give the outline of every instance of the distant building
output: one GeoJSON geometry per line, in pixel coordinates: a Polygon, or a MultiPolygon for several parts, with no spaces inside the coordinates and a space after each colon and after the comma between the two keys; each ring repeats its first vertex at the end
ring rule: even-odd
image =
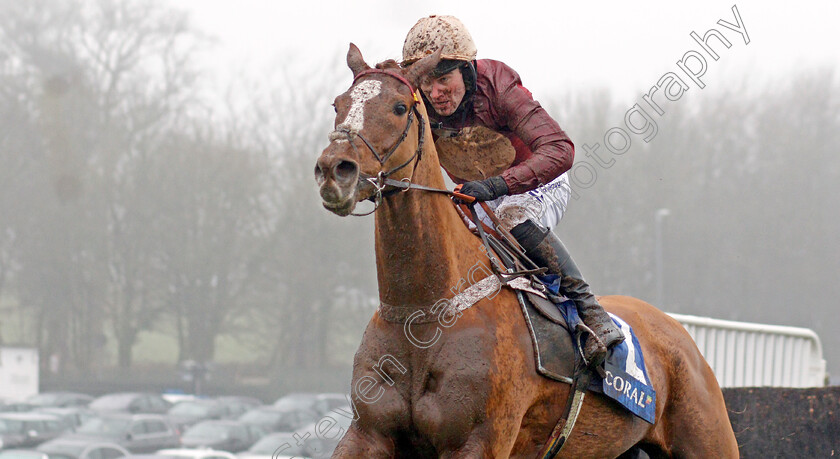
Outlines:
{"type": "Polygon", "coordinates": [[[39,389],[39,356],[37,348],[7,345],[0,347],[0,399],[15,400],[21,400],[38,393],[39,389]]]}

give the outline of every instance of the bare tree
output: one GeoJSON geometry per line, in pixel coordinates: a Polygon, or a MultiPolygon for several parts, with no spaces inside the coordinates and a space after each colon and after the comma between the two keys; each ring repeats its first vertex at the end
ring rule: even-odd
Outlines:
{"type": "MultiPolygon", "coordinates": [[[[365,298],[375,297],[375,273],[373,266],[372,219],[337,218],[322,208],[313,177],[314,161],[327,143],[327,135],[333,122],[332,99],[349,85],[351,76],[339,55],[329,62],[310,66],[305,69],[313,78],[295,79],[287,66],[270,74],[270,84],[259,87],[253,94],[248,111],[236,118],[252,127],[254,145],[276,164],[271,193],[267,197],[274,214],[274,231],[266,251],[265,268],[279,295],[263,303],[257,313],[261,323],[266,324],[264,342],[270,346],[270,366],[318,367],[335,361],[328,354],[332,342],[343,342],[348,335],[358,338],[371,312],[370,308],[351,320],[338,309],[367,304],[364,300],[347,302],[358,291],[365,298]]],[[[293,56],[284,56],[284,62],[301,62],[293,56]]]]}
{"type": "MultiPolygon", "coordinates": [[[[604,151],[602,137],[611,126],[623,127],[623,115],[629,107],[599,105],[596,98],[584,105],[560,110],[570,118],[565,124],[577,146],[577,161],[593,162],[583,145],[601,142],[605,160],[615,160],[611,167],[598,167],[598,178],[591,187],[576,187],[581,199],[573,201],[560,229],[597,293],[631,294],[653,302],[653,236],[654,214],[658,208],[670,208],[671,214],[664,222],[665,303],[656,305],[665,310],[736,320],[803,326],[817,330],[827,349],[834,349],[830,306],[839,293],[836,278],[840,248],[832,238],[840,231],[840,220],[832,200],[838,191],[840,168],[837,153],[840,118],[840,92],[835,69],[811,69],[776,81],[765,87],[754,87],[749,80],[727,87],[686,93],[681,100],[665,104],[665,114],[652,116],[658,125],[658,134],[646,146],[640,136],[632,135],[633,146],[621,156],[604,151]],[[606,109],[614,115],[592,117],[588,113],[606,109]]],[[[827,353],[829,367],[838,363],[837,357],[827,353]]]]}
{"type": "MultiPolygon", "coordinates": [[[[126,235],[142,233],[136,226],[144,226],[143,211],[135,206],[143,178],[133,175],[187,111],[194,98],[192,85],[197,75],[191,64],[191,51],[200,40],[189,31],[185,16],[144,0],[126,2],[90,1],[53,2],[38,0],[31,2],[4,2],[2,47],[24,91],[20,95],[26,102],[31,128],[40,134],[40,144],[31,148],[44,154],[31,173],[48,178],[50,193],[44,187],[34,196],[47,200],[28,207],[36,210],[37,229],[52,229],[40,239],[54,242],[52,257],[65,253],[64,264],[52,262],[50,266],[57,271],[49,286],[68,286],[50,297],[43,294],[43,265],[50,257],[33,257],[21,272],[31,275],[30,283],[21,279],[21,285],[35,289],[20,296],[38,298],[44,313],[58,324],[38,335],[57,336],[46,353],[63,350],[66,340],[76,340],[73,328],[61,327],[67,320],[60,311],[88,311],[83,314],[70,314],[94,329],[79,330],[79,336],[94,336],[94,346],[102,343],[102,318],[109,318],[118,346],[119,365],[130,366],[131,350],[139,331],[151,327],[155,311],[143,286],[144,273],[149,270],[149,257],[142,238],[129,240],[126,235]]],[[[83,365],[90,361],[88,353],[75,360],[83,365]]]]}
{"type": "Polygon", "coordinates": [[[259,279],[264,275],[259,268],[259,260],[271,235],[272,228],[265,202],[268,192],[270,167],[262,156],[217,138],[210,130],[196,126],[192,135],[174,138],[164,146],[167,155],[160,155],[155,170],[157,192],[150,191],[151,197],[157,204],[155,233],[158,239],[155,259],[157,290],[174,321],[180,347],[179,360],[213,361],[216,337],[228,330],[226,325],[248,309],[255,296],[253,290],[260,286],[259,279]]]}

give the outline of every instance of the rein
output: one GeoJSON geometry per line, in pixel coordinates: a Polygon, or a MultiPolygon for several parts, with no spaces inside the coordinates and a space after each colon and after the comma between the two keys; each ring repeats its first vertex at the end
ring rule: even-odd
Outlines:
{"type": "MultiPolygon", "coordinates": [[[[453,191],[429,187],[412,183],[410,177],[398,181],[388,177],[395,172],[407,166],[413,161],[415,162],[411,176],[412,178],[422,156],[422,150],[424,145],[425,129],[425,121],[418,108],[420,101],[417,95],[417,91],[414,87],[406,78],[399,74],[385,70],[372,68],[361,71],[354,77],[353,85],[362,77],[374,74],[381,74],[395,78],[408,87],[414,97],[405,128],[395,144],[383,155],[379,154],[370,142],[358,132],[355,133],[363,142],[378,161],[383,166],[407,137],[413,121],[413,115],[417,117],[419,126],[417,147],[413,155],[403,163],[386,171],[380,171],[375,177],[360,171],[360,178],[374,187],[375,195],[370,198],[376,205],[373,211],[363,214],[351,214],[355,216],[366,216],[377,210],[382,198],[400,192],[416,189],[431,192],[441,193],[456,197],[465,202],[473,202],[475,198],[453,191]],[[390,191],[384,191],[389,186],[395,189],[390,191]]],[[[349,129],[342,129],[337,131],[346,134],[350,141],[353,134],[349,129]]]]}
{"type": "MultiPolygon", "coordinates": [[[[481,239],[494,271],[499,280],[504,284],[518,277],[545,273],[545,268],[541,268],[529,260],[516,240],[500,223],[493,212],[485,202],[477,202],[474,197],[460,193],[460,184],[454,191],[430,187],[412,183],[412,178],[421,159],[425,133],[425,121],[418,108],[420,101],[413,85],[401,75],[381,69],[367,69],[358,73],[354,78],[353,85],[364,76],[375,74],[382,74],[395,78],[408,87],[414,97],[404,130],[394,145],[383,155],[379,154],[370,142],[359,132],[355,132],[382,166],[406,139],[413,121],[412,114],[417,117],[419,126],[417,147],[413,155],[401,164],[386,171],[381,171],[375,176],[360,172],[360,183],[367,183],[373,186],[375,194],[368,199],[374,202],[374,209],[369,212],[361,214],[351,213],[355,216],[365,216],[376,212],[384,198],[400,192],[405,192],[412,189],[429,192],[445,194],[458,199],[469,209],[471,219],[476,227],[476,231],[481,239]],[[499,234],[501,241],[488,235],[475,209],[476,204],[480,204],[490,218],[499,234]],[[502,251],[508,260],[527,260],[536,269],[528,269],[520,265],[515,269],[506,269],[492,253],[502,251]],[[410,177],[399,180],[388,178],[391,174],[409,165],[413,160],[414,164],[410,177]],[[386,186],[393,189],[385,191],[386,186]]],[[[353,133],[348,129],[342,129],[337,132],[346,134],[351,145],[355,146],[352,141],[353,133]]]]}
{"type": "MultiPolygon", "coordinates": [[[[354,134],[359,137],[383,167],[388,160],[406,139],[413,121],[413,114],[417,117],[419,126],[417,147],[413,155],[401,164],[386,171],[380,171],[375,177],[361,172],[359,184],[367,183],[374,187],[375,194],[369,198],[374,204],[374,209],[364,214],[350,214],[356,216],[365,216],[376,212],[384,198],[401,192],[406,192],[412,189],[429,192],[444,194],[457,199],[469,210],[469,217],[476,228],[476,232],[481,239],[495,275],[502,285],[507,285],[515,279],[545,273],[547,268],[541,268],[526,256],[522,248],[511,234],[506,230],[486,203],[477,201],[474,197],[460,193],[460,184],[453,191],[425,186],[411,183],[421,158],[425,132],[425,122],[418,108],[420,101],[413,85],[401,75],[381,69],[367,69],[354,76],[353,85],[362,77],[373,74],[383,74],[395,78],[407,86],[413,95],[413,101],[404,130],[394,145],[383,155],[379,154],[370,142],[359,132],[352,132],[348,128],[336,131],[346,135],[351,147],[356,148],[352,138],[354,134]],[[490,234],[490,227],[486,231],[476,209],[476,204],[480,205],[491,220],[499,236],[498,240],[490,234]],[[413,160],[414,164],[410,177],[399,180],[388,178],[391,174],[409,165],[413,160]],[[499,261],[498,256],[502,257],[513,267],[507,268],[499,261]],[[523,262],[530,264],[533,270],[523,266],[523,262]],[[386,191],[385,187],[393,187],[386,191]]],[[[564,412],[556,425],[538,457],[542,459],[551,459],[556,456],[570,435],[579,414],[591,376],[590,372],[584,368],[576,372],[564,412]]],[[[389,307],[391,319],[405,323],[406,318],[394,312],[394,307],[389,307]]],[[[426,309],[432,312],[438,307],[438,303],[426,309]]],[[[528,282],[533,286],[543,286],[538,282],[528,282]]],[[[465,308],[472,306],[467,302],[465,308]]]]}

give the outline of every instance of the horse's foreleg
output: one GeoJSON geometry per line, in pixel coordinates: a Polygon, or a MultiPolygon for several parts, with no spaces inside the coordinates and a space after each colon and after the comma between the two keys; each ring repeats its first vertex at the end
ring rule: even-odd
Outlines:
{"type": "Polygon", "coordinates": [[[390,458],[394,457],[394,445],[392,441],[386,437],[380,434],[374,434],[363,432],[353,423],[341,440],[333,453],[332,458],[346,458],[350,459],[361,458],[390,458]]]}

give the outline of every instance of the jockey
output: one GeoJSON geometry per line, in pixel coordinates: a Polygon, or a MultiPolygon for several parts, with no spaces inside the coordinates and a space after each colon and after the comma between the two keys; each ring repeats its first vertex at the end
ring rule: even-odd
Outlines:
{"type": "Polygon", "coordinates": [[[598,302],[563,243],[551,230],[563,216],[570,192],[567,174],[573,163],[574,147],[567,135],[523,86],[517,73],[503,62],[487,59],[476,60],[476,47],[466,27],[455,17],[433,15],[419,20],[408,33],[404,43],[402,67],[406,67],[441,48],[441,60],[437,67],[421,80],[420,87],[429,115],[442,166],[456,183],[463,184],[459,192],[487,202],[532,260],[559,276],[561,292],[573,301],[584,323],[595,334],[587,339],[582,353],[591,366],[599,366],[605,358],[608,348],[623,341],[624,336],[598,302]]]}

